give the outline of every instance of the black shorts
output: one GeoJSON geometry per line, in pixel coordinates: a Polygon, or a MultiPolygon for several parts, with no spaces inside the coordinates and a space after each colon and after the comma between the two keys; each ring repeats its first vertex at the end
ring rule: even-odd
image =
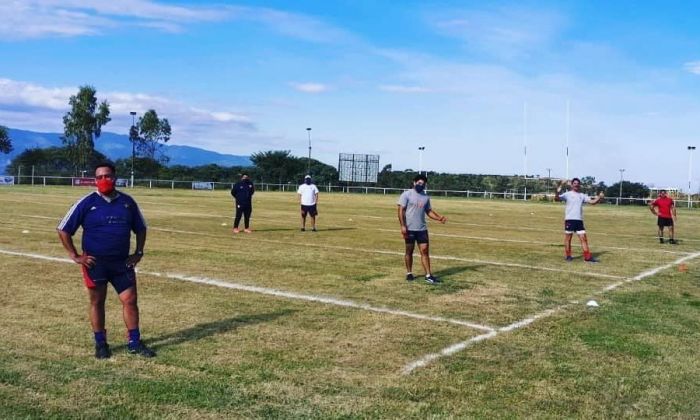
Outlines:
{"type": "Polygon", "coordinates": [[[673,227],[674,223],[673,218],[670,218],[658,217],[657,221],[658,227],[662,228],[665,227],[673,227]]]}
{"type": "Polygon", "coordinates": [[[136,278],[135,271],[133,266],[127,266],[126,259],[122,258],[100,257],[95,257],[95,264],[90,268],[82,267],[83,277],[86,288],[95,288],[98,284],[111,283],[116,292],[119,294],[136,284],[136,278]]]}
{"type": "Polygon", "coordinates": [[[565,233],[570,234],[574,233],[574,232],[578,234],[584,234],[586,233],[583,221],[581,220],[565,220],[565,233]]]}
{"type": "Polygon", "coordinates": [[[413,245],[415,241],[419,244],[429,244],[429,236],[427,230],[421,231],[410,231],[410,229],[405,237],[405,241],[406,245],[413,245]]]}
{"type": "Polygon", "coordinates": [[[302,205],[301,206],[301,212],[302,216],[304,216],[308,213],[310,216],[315,217],[318,213],[316,204],[312,205],[308,205],[310,206],[302,205]]]}

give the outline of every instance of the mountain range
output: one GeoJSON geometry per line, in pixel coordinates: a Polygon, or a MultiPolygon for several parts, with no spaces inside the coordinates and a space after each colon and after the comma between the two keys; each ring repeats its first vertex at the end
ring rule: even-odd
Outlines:
{"type": "MultiPolygon", "coordinates": [[[[244,167],[253,165],[249,156],[223,154],[196,147],[165,144],[164,149],[165,155],[170,158],[168,165],[200,166],[201,165],[214,164],[225,167],[240,166],[244,167]]],[[[12,159],[27,149],[36,148],[58,147],[63,146],[61,138],[62,133],[47,133],[8,128],[8,133],[13,145],[13,151],[6,155],[0,153],[0,168],[3,172],[12,159]]],[[[128,135],[103,132],[95,142],[95,148],[112,160],[127,158],[131,157],[132,147],[128,135]]]]}

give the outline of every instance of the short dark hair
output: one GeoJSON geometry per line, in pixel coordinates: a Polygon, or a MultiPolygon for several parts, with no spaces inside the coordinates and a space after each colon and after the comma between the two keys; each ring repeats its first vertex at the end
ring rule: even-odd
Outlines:
{"type": "Polygon", "coordinates": [[[577,182],[581,183],[581,180],[580,179],[575,177],[576,178],[574,178],[570,181],[573,183],[575,181],[579,181],[577,182]]]}
{"type": "Polygon", "coordinates": [[[424,183],[427,183],[427,177],[423,174],[418,174],[414,177],[413,181],[416,182],[423,179],[424,183]]]}
{"type": "Polygon", "coordinates": [[[95,173],[97,169],[101,167],[106,167],[110,168],[113,174],[116,174],[116,169],[113,163],[112,163],[108,161],[102,161],[104,162],[100,162],[95,165],[94,169],[95,173]]]}
{"type": "Polygon", "coordinates": [[[660,193],[667,193],[667,190],[663,189],[658,192],[660,193]]]}

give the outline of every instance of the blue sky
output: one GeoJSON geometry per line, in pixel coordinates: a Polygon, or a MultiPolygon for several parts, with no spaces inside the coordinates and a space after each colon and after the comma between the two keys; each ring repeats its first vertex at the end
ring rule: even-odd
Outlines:
{"type": "MultiPolygon", "coordinates": [[[[382,166],[391,163],[395,169],[419,168],[418,146],[424,146],[423,169],[461,173],[522,174],[561,177],[566,175],[567,102],[570,106],[568,129],[570,176],[593,176],[612,185],[624,167],[624,178],[660,187],[688,188],[689,146],[700,144],[700,3],[675,1],[345,1],[256,1],[29,0],[0,3],[0,125],[40,131],[60,131],[69,96],[81,85],[90,84],[110,103],[113,119],[104,130],[127,134],[132,110],[141,113],[153,107],[173,125],[172,143],[192,145],[220,152],[243,155],[266,150],[289,150],[302,157],[308,153],[307,127],[311,127],[313,157],[336,166],[339,153],[380,153],[382,166]]],[[[693,164],[692,190],[700,188],[700,165],[693,164]]]]}

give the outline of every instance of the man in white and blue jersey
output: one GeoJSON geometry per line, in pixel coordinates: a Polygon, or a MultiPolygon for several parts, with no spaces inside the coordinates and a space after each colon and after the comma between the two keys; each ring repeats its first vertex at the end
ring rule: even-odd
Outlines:
{"type": "Polygon", "coordinates": [[[581,182],[578,178],[573,178],[570,183],[572,190],[566,192],[562,194],[562,188],[569,182],[564,180],[557,186],[555,194],[555,201],[563,201],[566,203],[564,228],[565,232],[565,259],[569,262],[573,260],[571,247],[571,243],[573,232],[577,234],[581,243],[585,262],[599,262],[591,254],[583,221],[583,206],[586,204],[594,205],[599,203],[604,197],[603,191],[593,198],[579,191],[581,182]]]}
{"type": "Polygon", "coordinates": [[[128,195],[118,191],[114,188],[116,177],[115,168],[110,162],[96,165],[95,174],[97,190],[83,197],[72,206],[57,227],[59,238],[73,261],[81,266],[85,285],[90,299],[90,318],[95,340],[95,358],[104,359],[111,357],[105,329],[105,304],[108,283],[112,285],[117,293],[123,308],[123,317],[128,333],[128,352],[146,357],[152,357],[156,354],[141,341],[139,326],[139,309],[137,303],[136,277],[134,268],[143,257],[147,228],[146,223],[134,199],[128,195]],[[77,252],[72,237],[82,226],[82,252],[77,252]],[[131,232],[136,234],[136,250],[130,255],[130,244],[131,232]]]}
{"type": "Polygon", "coordinates": [[[425,281],[431,284],[440,283],[439,279],[432,274],[429,253],[429,239],[425,215],[444,224],[448,219],[440,215],[432,209],[429,196],[425,192],[427,180],[425,175],[420,174],[414,177],[413,189],[404,191],[397,202],[398,208],[398,218],[400,223],[402,235],[405,241],[405,251],[406,281],[415,280],[412,271],[414,245],[418,243],[421,256],[421,262],[425,272],[425,281]]]}

